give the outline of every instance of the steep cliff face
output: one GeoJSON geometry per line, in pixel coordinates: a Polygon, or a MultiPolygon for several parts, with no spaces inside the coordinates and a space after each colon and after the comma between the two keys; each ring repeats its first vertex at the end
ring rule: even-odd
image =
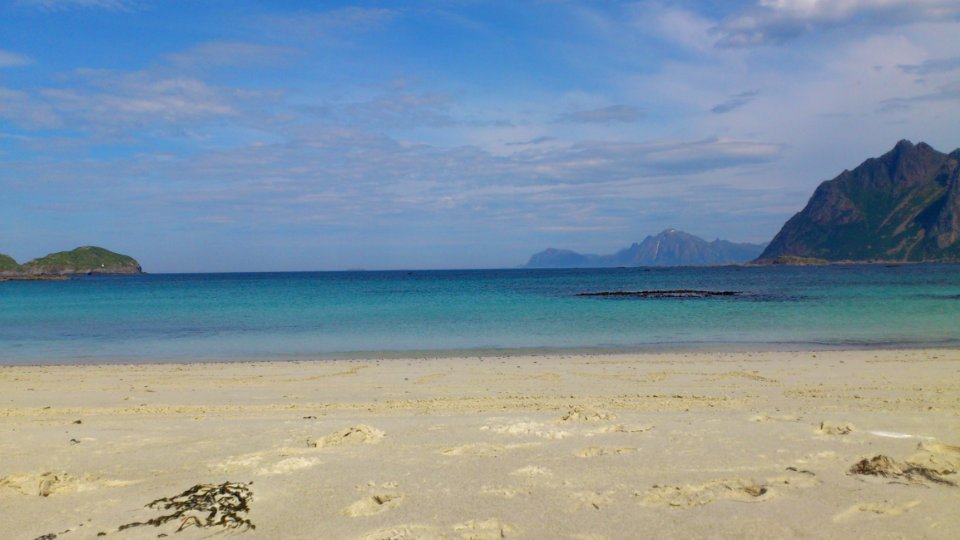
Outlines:
{"type": "Polygon", "coordinates": [[[788,221],[760,257],[759,261],[768,261],[783,257],[800,257],[830,260],[873,261],[927,261],[960,259],[960,186],[960,151],[944,154],[923,143],[916,144],[903,140],[881,157],[869,159],[852,171],[845,171],[832,180],[822,183],[816,190],[805,208],[788,221]]]}
{"type": "Polygon", "coordinates": [[[565,268],[639,266],[713,265],[737,263],[753,260],[763,249],[764,245],[730,242],[719,239],[709,242],[693,235],[673,229],[668,229],[654,236],[648,236],[643,240],[613,254],[603,255],[582,254],[568,250],[549,249],[532,256],[526,267],[531,268],[565,268]]]}

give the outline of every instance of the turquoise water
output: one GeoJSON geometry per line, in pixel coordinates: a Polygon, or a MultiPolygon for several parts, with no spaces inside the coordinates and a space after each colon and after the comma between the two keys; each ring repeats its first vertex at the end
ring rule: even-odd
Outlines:
{"type": "Polygon", "coordinates": [[[620,269],[212,274],[177,274],[112,277],[86,277],[64,282],[0,282],[0,364],[220,360],[262,358],[307,358],[328,356],[562,350],[637,350],[661,348],[746,347],[803,347],[942,346],[960,343],[960,265],[788,267],[639,268],[620,269]],[[690,289],[741,291],[734,297],[660,299],[579,297],[579,291],[690,289]]]}

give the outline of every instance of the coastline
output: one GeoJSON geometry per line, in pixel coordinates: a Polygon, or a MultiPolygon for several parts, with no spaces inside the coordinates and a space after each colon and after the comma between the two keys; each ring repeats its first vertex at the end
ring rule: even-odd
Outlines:
{"type": "MultiPolygon", "coordinates": [[[[13,538],[34,538],[55,532],[58,538],[150,538],[173,533],[179,523],[116,530],[120,525],[161,515],[143,505],[202,483],[251,482],[250,538],[617,538],[670,536],[952,538],[960,531],[960,518],[954,510],[960,488],[915,478],[885,478],[849,474],[849,468],[862,459],[880,455],[956,469],[960,464],[960,348],[934,349],[696,352],[368,359],[269,362],[4,366],[0,377],[0,501],[5,509],[0,525],[13,538]],[[358,440],[330,436],[360,425],[358,440]]],[[[186,527],[177,538],[203,538],[216,530],[186,527]]]]}

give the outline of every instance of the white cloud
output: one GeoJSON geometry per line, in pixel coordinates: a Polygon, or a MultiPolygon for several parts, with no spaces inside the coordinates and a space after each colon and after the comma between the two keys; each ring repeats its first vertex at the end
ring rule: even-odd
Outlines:
{"type": "Polygon", "coordinates": [[[15,67],[31,64],[33,61],[30,57],[20,54],[8,51],[0,50],[0,68],[15,67]]]}
{"type": "Polygon", "coordinates": [[[716,44],[721,47],[746,47],[780,44],[799,36],[819,29],[859,24],[870,26],[889,27],[900,26],[925,21],[935,21],[957,20],[960,16],[960,4],[954,0],[759,0],[758,4],[723,21],[715,30],[720,37],[716,44]]]}
{"type": "Polygon", "coordinates": [[[255,67],[271,67],[287,63],[296,53],[294,49],[236,41],[213,41],[199,44],[187,50],[167,55],[167,60],[173,65],[179,68],[199,68],[203,69],[222,66],[233,66],[246,68],[255,67]]]}

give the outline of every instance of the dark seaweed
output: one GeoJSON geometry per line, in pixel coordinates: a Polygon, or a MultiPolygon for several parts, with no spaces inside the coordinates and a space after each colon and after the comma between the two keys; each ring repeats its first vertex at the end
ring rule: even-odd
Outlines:
{"type": "Polygon", "coordinates": [[[255,525],[245,517],[249,510],[249,504],[252,500],[252,493],[247,484],[226,482],[218,485],[208,484],[198,484],[176,496],[158,499],[146,505],[146,507],[161,510],[173,510],[173,512],[144,522],[134,522],[122,525],[117,529],[121,531],[129,528],[150,525],[157,527],[174,520],[181,520],[180,525],[175,532],[179,532],[188,526],[193,525],[200,528],[218,526],[234,529],[242,527],[246,529],[255,529],[255,525]]]}

